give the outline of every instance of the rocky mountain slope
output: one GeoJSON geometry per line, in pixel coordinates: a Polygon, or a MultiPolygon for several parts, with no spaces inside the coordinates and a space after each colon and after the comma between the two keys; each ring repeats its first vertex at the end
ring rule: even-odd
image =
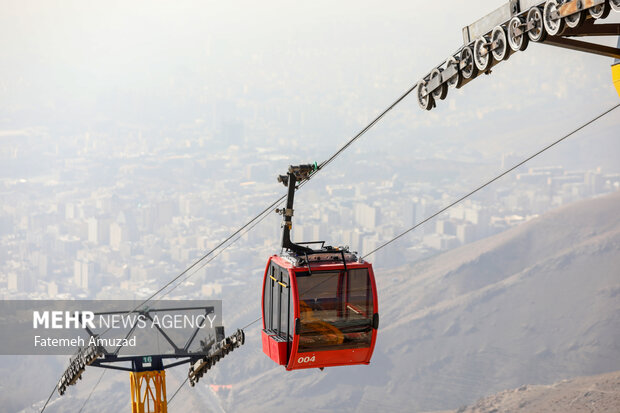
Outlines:
{"type": "Polygon", "coordinates": [[[460,408],[453,413],[477,413],[526,412],[549,413],[553,412],[574,413],[588,412],[607,413],[617,413],[620,409],[620,371],[601,375],[564,380],[551,385],[524,385],[516,389],[504,391],[482,399],[470,406],[460,408]]]}

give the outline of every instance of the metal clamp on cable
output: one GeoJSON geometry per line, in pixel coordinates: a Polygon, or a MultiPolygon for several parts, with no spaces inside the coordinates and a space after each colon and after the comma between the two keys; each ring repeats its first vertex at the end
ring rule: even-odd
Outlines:
{"type": "Polygon", "coordinates": [[[57,390],[60,396],[63,396],[68,386],[75,384],[77,380],[82,378],[82,374],[84,373],[86,366],[90,365],[98,358],[103,356],[103,349],[101,346],[91,345],[83,349],[78,349],[77,353],[70,360],[69,365],[61,377],[57,385],[57,390]]]}
{"type": "Polygon", "coordinates": [[[302,165],[290,165],[289,168],[289,174],[293,174],[296,176],[297,180],[303,180],[308,178],[311,173],[315,170],[315,165],[313,164],[304,164],[302,165]]]}
{"type": "Polygon", "coordinates": [[[294,209],[290,208],[278,208],[274,211],[278,214],[282,215],[286,217],[290,217],[294,216],[294,209]]]}
{"type": "Polygon", "coordinates": [[[283,183],[284,186],[288,186],[288,175],[279,175],[277,178],[277,180],[278,182],[283,183]]]}
{"type": "Polygon", "coordinates": [[[190,366],[188,374],[189,383],[193,387],[206,372],[221,359],[237,348],[244,344],[245,340],[245,336],[244,331],[239,329],[232,335],[228,337],[222,338],[224,335],[223,327],[218,327],[219,331],[216,331],[220,337],[216,343],[213,339],[203,343],[203,350],[206,351],[206,355],[193,362],[190,366]]]}

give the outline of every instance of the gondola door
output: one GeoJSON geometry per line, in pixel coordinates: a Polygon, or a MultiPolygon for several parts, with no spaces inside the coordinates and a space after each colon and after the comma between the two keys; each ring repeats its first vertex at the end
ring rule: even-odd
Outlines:
{"type": "Polygon", "coordinates": [[[281,267],[270,259],[266,269],[263,291],[263,325],[262,338],[263,350],[272,360],[281,365],[287,365],[291,350],[291,345],[294,325],[292,321],[294,319],[289,274],[287,269],[281,267]]]}

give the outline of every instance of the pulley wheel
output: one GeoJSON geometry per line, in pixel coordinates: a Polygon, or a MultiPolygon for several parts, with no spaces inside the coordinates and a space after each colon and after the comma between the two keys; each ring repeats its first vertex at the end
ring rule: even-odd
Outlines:
{"type": "Polygon", "coordinates": [[[473,50],[471,46],[468,46],[463,48],[460,55],[460,59],[463,64],[461,71],[462,74],[465,79],[472,79],[476,77],[478,73],[478,69],[474,61],[474,55],[473,50]]]}
{"type": "Polygon", "coordinates": [[[528,36],[531,41],[536,42],[543,42],[545,39],[547,34],[544,25],[543,18],[543,14],[538,7],[532,7],[527,14],[527,23],[533,23],[533,28],[528,32],[528,36]]]}
{"type": "Polygon", "coordinates": [[[450,57],[446,63],[446,67],[448,68],[452,66],[454,67],[457,73],[447,80],[447,85],[451,88],[461,88],[463,81],[463,76],[460,70],[459,65],[459,60],[455,57],[450,57]]]}
{"type": "Polygon", "coordinates": [[[559,5],[557,0],[548,0],[545,4],[543,12],[544,22],[544,26],[546,30],[550,35],[555,36],[562,33],[564,29],[565,25],[565,21],[559,15],[559,5]]]}
{"type": "MultiPolygon", "coordinates": [[[[439,87],[432,91],[433,98],[436,99],[443,100],[446,98],[448,91],[448,87],[447,83],[441,83],[439,87]]],[[[437,68],[432,71],[430,75],[431,79],[440,78],[441,80],[441,74],[444,70],[440,68],[437,68]]]]}
{"type": "Polygon", "coordinates": [[[516,34],[518,28],[524,23],[519,17],[515,16],[510,21],[508,25],[508,41],[510,46],[513,51],[522,51],[526,50],[529,43],[529,38],[524,31],[519,35],[516,34]]]}
{"type": "Polygon", "coordinates": [[[421,108],[425,110],[431,110],[433,106],[433,99],[432,94],[426,94],[427,92],[426,86],[426,82],[422,80],[418,83],[417,88],[417,94],[418,102],[421,108]]]}
{"type": "Polygon", "coordinates": [[[590,15],[595,19],[604,19],[608,17],[611,10],[611,6],[607,0],[603,3],[592,7],[588,10],[590,15]]]}
{"type": "Polygon", "coordinates": [[[478,38],[474,44],[474,59],[476,66],[481,73],[487,71],[491,64],[492,55],[487,45],[490,43],[488,36],[483,36],[478,38]]]}
{"type": "Polygon", "coordinates": [[[493,58],[498,61],[506,60],[510,57],[511,51],[509,46],[506,32],[504,28],[498,25],[493,31],[491,36],[492,42],[496,44],[496,47],[492,51],[493,58]]]}
{"type": "Polygon", "coordinates": [[[564,19],[566,23],[567,26],[574,29],[579,27],[583,24],[586,19],[586,13],[585,11],[581,11],[565,17],[564,19]]]}

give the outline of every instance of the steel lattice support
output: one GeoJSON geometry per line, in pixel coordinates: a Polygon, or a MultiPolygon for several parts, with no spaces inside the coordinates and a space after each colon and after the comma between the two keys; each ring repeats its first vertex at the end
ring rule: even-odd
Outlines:
{"type": "MultiPolygon", "coordinates": [[[[611,12],[620,12],[620,0],[508,0],[505,4],[470,25],[463,28],[463,46],[423,77],[416,86],[418,102],[421,108],[427,110],[433,109],[438,101],[447,99],[448,89],[454,88],[459,89],[482,74],[491,74],[493,67],[506,60],[514,53],[525,51],[531,42],[592,54],[620,59],[620,45],[616,47],[574,39],[578,38],[620,35],[620,23],[604,23],[611,12]]],[[[614,68],[612,74],[616,87],[620,69],[614,68]]]]}
{"type": "Polygon", "coordinates": [[[167,413],[166,381],[164,369],[154,371],[132,372],[130,374],[132,405],[132,413],[167,413]]]}

